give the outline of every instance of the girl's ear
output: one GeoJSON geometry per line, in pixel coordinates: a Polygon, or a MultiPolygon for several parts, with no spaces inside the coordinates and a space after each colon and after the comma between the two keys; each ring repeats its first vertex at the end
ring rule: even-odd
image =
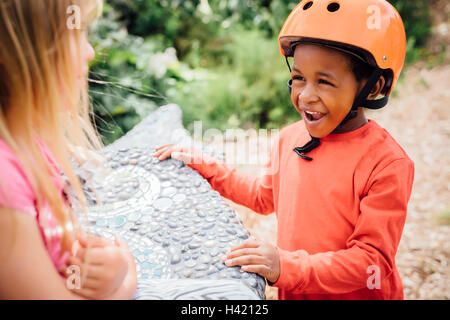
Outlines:
{"type": "Polygon", "coordinates": [[[382,92],[385,86],[386,82],[386,81],[383,75],[382,75],[373,88],[367,99],[370,100],[375,100],[382,92]]]}

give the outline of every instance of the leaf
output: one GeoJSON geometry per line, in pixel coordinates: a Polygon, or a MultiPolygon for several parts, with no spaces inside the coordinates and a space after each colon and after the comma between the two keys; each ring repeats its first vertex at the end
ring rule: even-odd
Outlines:
{"type": "Polygon", "coordinates": [[[118,106],[114,108],[111,113],[111,116],[116,116],[125,114],[125,108],[122,106],[118,106]]]}

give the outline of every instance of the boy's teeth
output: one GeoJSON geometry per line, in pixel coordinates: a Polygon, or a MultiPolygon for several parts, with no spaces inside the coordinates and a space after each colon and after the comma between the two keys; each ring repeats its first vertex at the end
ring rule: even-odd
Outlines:
{"type": "Polygon", "coordinates": [[[323,114],[319,112],[305,111],[305,113],[309,116],[310,120],[318,120],[323,117],[323,114]]]}

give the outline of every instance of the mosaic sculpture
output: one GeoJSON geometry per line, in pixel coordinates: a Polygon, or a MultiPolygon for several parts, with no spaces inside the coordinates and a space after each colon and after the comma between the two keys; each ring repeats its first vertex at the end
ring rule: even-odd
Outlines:
{"type": "MultiPolygon", "coordinates": [[[[155,147],[162,144],[192,142],[189,135],[182,125],[180,108],[174,104],[160,108],[144,120],[126,135],[102,151],[107,162],[100,166],[94,161],[88,161],[77,171],[84,182],[84,191],[88,200],[88,229],[92,232],[111,239],[115,236],[123,238],[128,244],[135,258],[138,276],[138,289],[135,299],[265,299],[265,280],[258,275],[241,271],[239,267],[226,267],[221,261],[227,250],[249,238],[249,233],[243,226],[236,212],[225,203],[220,194],[212,190],[208,182],[196,172],[178,160],[170,159],[161,162],[152,156],[155,147]]],[[[197,146],[205,152],[221,158],[217,151],[197,146]]],[[[84,215],[80,215],[80,220],[86,224],[84,215]]]]}

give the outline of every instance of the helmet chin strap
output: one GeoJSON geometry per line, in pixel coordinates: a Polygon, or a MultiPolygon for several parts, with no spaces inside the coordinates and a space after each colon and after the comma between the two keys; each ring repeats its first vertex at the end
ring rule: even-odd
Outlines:
{"type": "MultiPolygon", "coordinates": [[[[353,105],[350,111],[338,127],[340,127],[346,123],[350,120],[355,118],[358,114],[358,107],[364,107],[370,109],[379,109],[383,107],[387,104],[389,97],[388,95],[380,99],[376,100],[367,100],[367,98],[382,74],[383,70],[377,67],[372,73],[367,82],[361,91],[357,96],[354,101],[353,105]]],[[[302,147],[298,147],[293,150],[298,155],[303,159],[308,161],[312,161],[313,159],[305,155],[320,145],[320,139],[311,136],[312,139],[306,144],[302,147]]],[[[288,83],[288,87],[290,94],[292,89],[292,79],[288,83]]]]}
{"type": "Polygon", "coordinates": [[[352,108],[344,119],[339,125],[338,127],[340,127],[347,123],[348,121],[357,117],[358,113],[358,107],[364,107],[370,109],[379,109],[383,107],[387,104],[389,98],[390,97],[386,96],[381,99],[377,100],[366,100],[375,85],[378,81],[383,72],[383,70],[377,67],[372,73],[367,82],[355,99],[352,108]]]}
{"type": "Polygon", "coordinates": [[[293,151],[303,159],[308,161],[312,161],[313,160],[312,158],[305,155],[307,153],[308,153],[319,146],[320,144],[320,139],[316,138],[311,136],[311,141],[310,141],[302,147],[296,147],[293,151]]]}

